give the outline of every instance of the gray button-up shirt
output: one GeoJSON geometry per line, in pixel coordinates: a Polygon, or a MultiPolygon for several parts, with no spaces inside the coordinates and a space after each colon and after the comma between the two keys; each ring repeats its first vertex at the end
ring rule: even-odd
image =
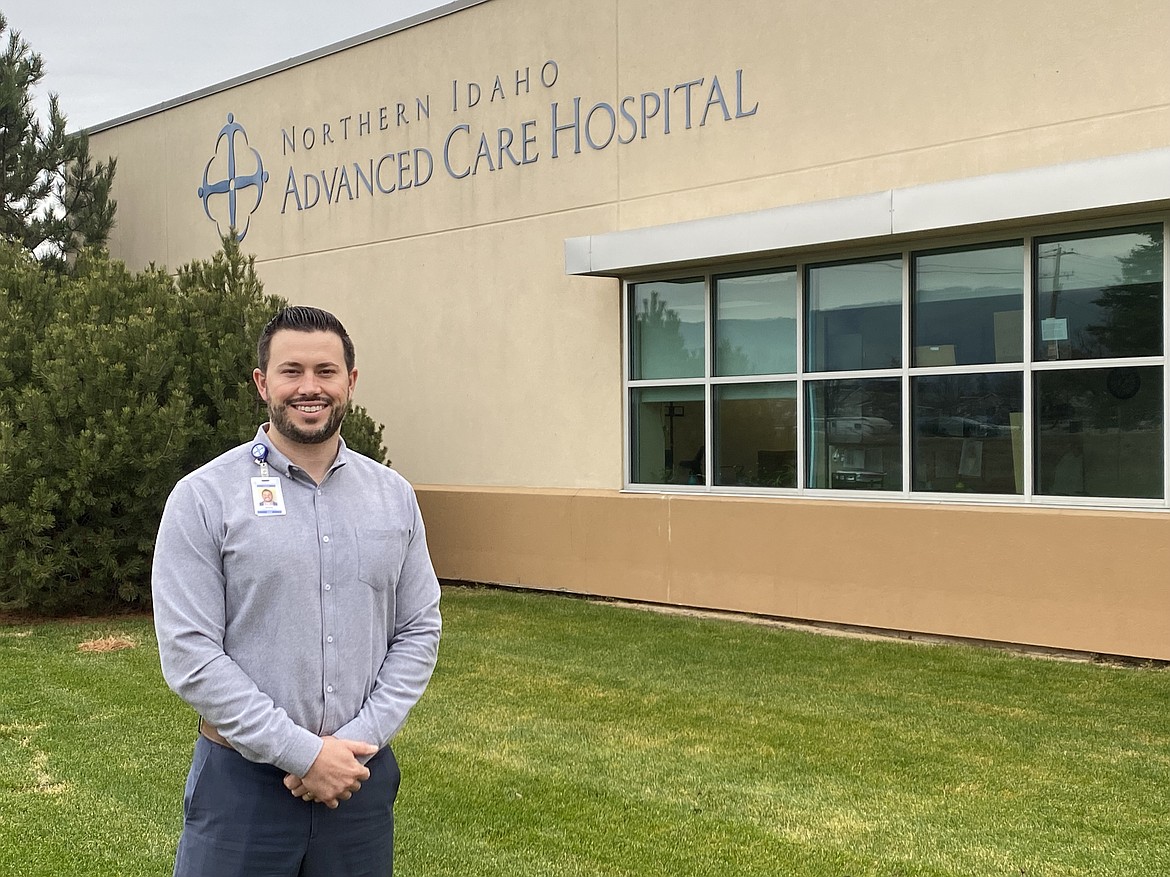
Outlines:
{"type": "Polygon", "coordinates": [[[246,757],[304,777],[320,751],[322,734],[383,745],[397,732],[426,687],[435,664],[440,633],[439,587],[427,550],[423,523],[412,487],[394,471],[343,446],[320,486],[279,452],[268,440],[264,425],[254,441],[231,450],[179,481],[167,501],[156,544],[152,581],[155,622],[164,677],[171,688],[246,757]],[[255,441],[267,444],[269,474],[280,479],[286,515],[257,514],[251,479],[261,474],[249,451],[255,441]]]}

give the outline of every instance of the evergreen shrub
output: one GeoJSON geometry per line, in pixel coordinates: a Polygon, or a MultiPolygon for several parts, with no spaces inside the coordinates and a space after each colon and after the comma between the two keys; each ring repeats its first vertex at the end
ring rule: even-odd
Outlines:
{"type": "MultiPolygon", "coordinates": [[[[101,253],[84,252],[68,274],[48,270],[16,243],[0,244],[0,609],[52,614],[105,611],[149,605],[149,573],[154,540],[165,499],[179,477],[252,435],[267,415],[251,380],[258,332],[285,300],[264,293],[252,259],[229,237],[213,259],[186,265],[175,278],[157,267],[136,274],[101,253]]],[[[381,427],[356,405],[344,423],[345,440],[354,450],[385,461],[381,427]]]]}

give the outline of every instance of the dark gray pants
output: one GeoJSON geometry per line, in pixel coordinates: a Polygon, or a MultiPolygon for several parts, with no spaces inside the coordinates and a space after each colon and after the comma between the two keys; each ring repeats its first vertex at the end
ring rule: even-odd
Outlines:
{"type": "Polygon", "coordinates": [[[400,783],[399,768],[390,747],[385,747],[366,764],[372,775],[348,801],[341,802],[336,810],[295,798],[283,785],[284,772],[273,766],[250,762],[234,751],[199,736],[184,793],[184,826],[175,863],[174,877],[390,877],[393,869],[393,806],[400,783]]]}

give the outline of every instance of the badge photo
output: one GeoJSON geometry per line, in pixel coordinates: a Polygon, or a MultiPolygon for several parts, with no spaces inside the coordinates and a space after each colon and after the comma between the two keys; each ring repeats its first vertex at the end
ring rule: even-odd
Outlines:
{"type": "Polygon", "coordinates": [[[251,490],[255,514],[259,516],[286,515],[281,483],[279,478],[252,477],[251,482],[252,488],[251,490]]]}

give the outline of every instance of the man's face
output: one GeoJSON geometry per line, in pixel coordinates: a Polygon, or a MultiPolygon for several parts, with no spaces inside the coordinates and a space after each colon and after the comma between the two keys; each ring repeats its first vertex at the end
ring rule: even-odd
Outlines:
{"type": "Polygon", "coordinates": [[[301,444],[317,444],[332,438],[340,429],[357,376],[357,370],[346,371],[343,345],[340,337],[333,332],[279,330],[271,338],[267,371],[254,370],[253,377],[262,399],[267,403],[272,426],[286,439],[301,444]]]}

